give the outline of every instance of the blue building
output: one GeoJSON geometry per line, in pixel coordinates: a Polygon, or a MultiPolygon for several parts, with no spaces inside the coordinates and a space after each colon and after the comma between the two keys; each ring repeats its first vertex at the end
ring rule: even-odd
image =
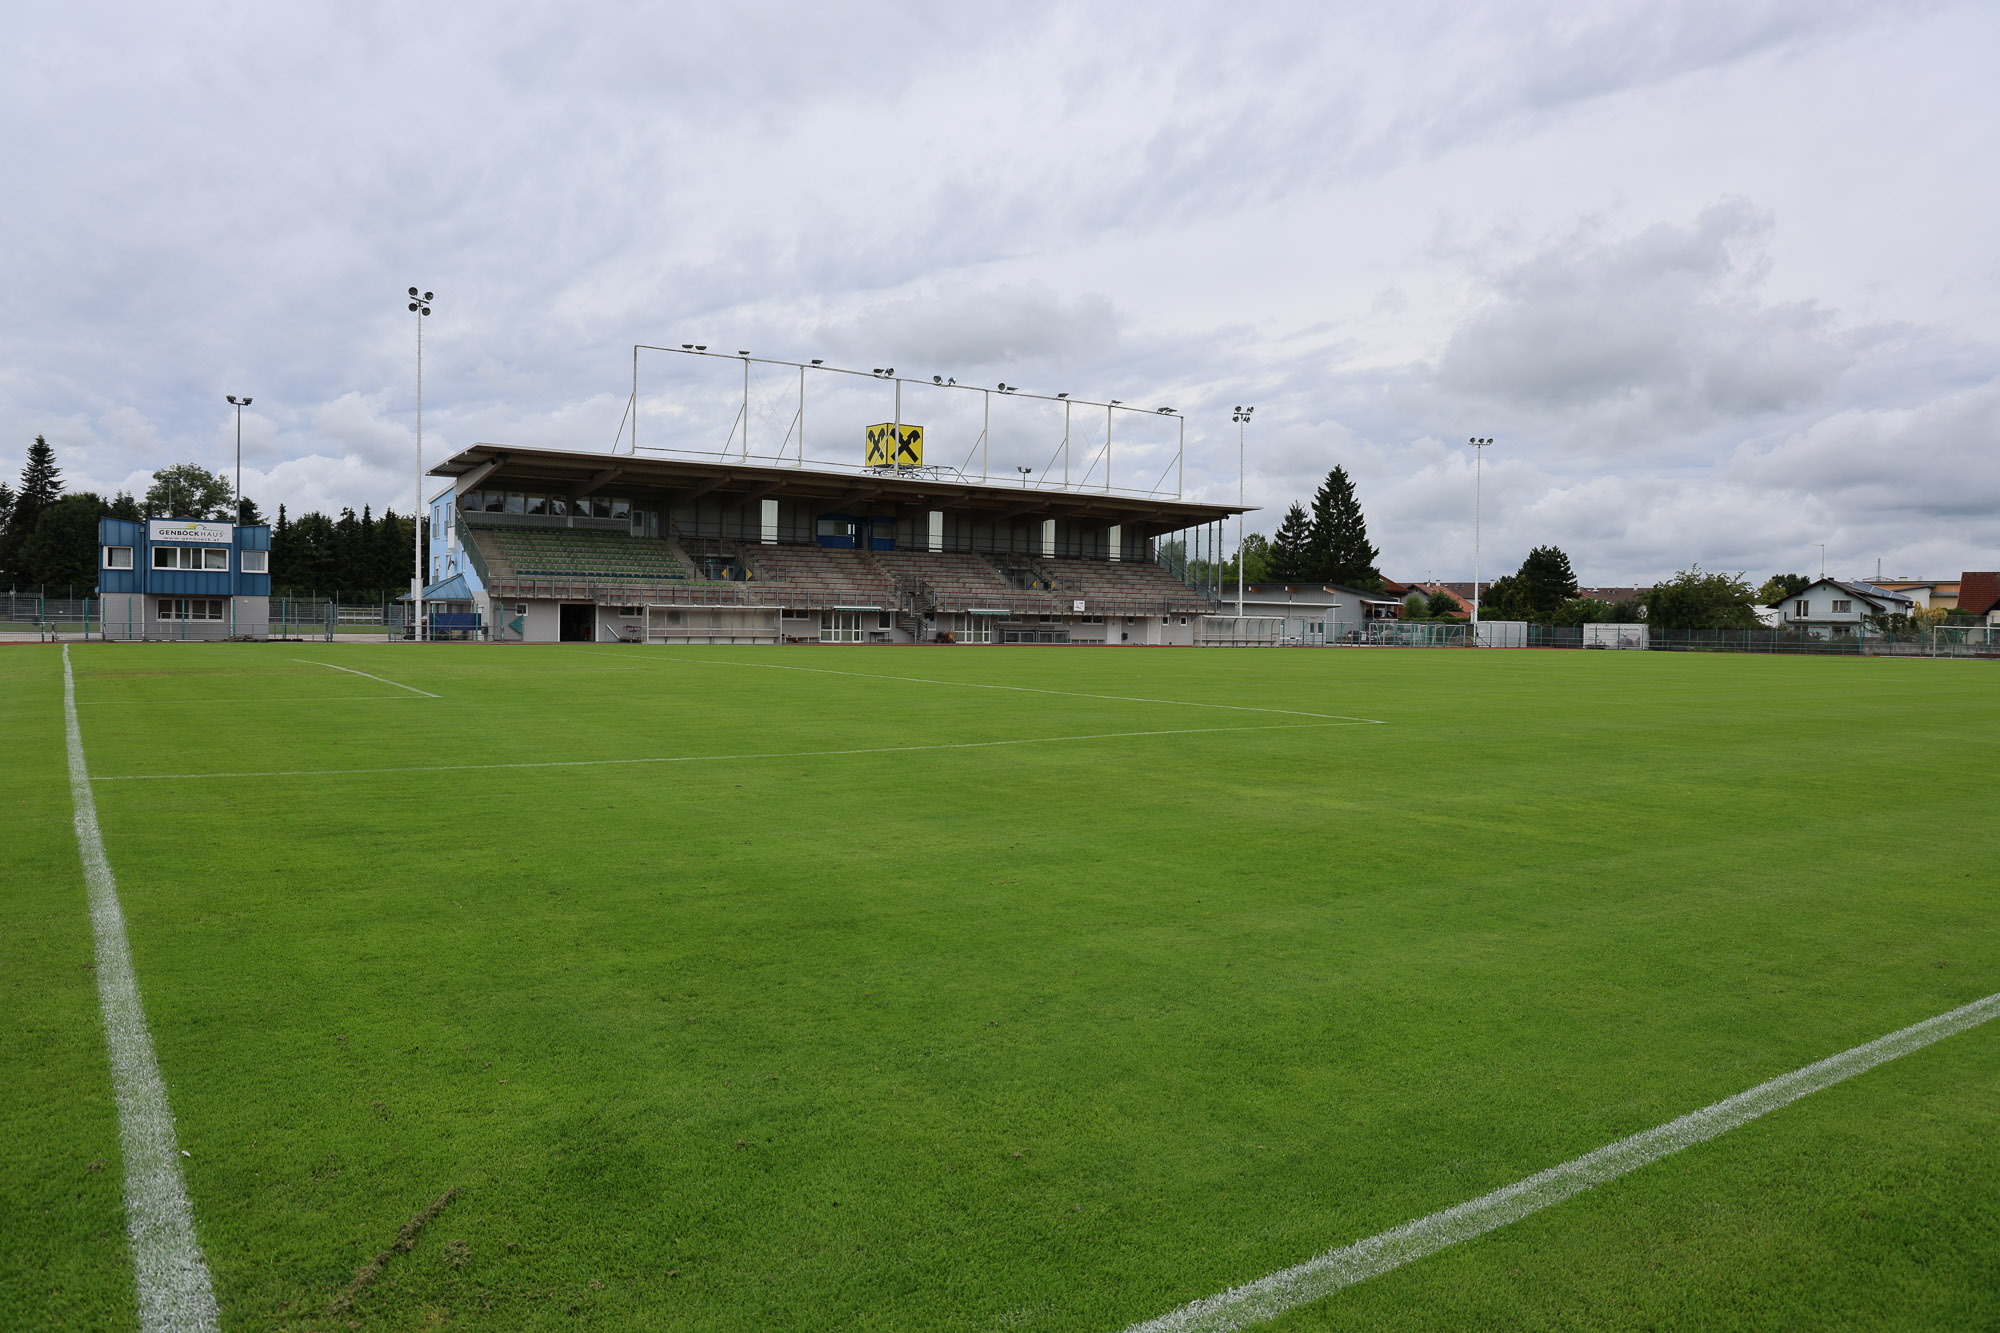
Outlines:
{"type": "Polygon", "coordinates": [[[154,518],[140,522],[105,518],[100,520],[100,593],[104,637],[115,639],[221,639],[266,636],[269,617],[269,526],[154,518]]]}

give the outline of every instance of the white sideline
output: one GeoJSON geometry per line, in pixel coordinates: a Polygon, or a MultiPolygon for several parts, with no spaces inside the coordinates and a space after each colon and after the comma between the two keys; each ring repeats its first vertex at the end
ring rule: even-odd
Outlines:
{"type": "Polygon", "coordinates": [[[96,782],[357,775],[456,771],[690,763],[849,756],[996,747],[1114,739],[1281,730],[1319,729],[1357,724],[1345,721],[1335,722],[1150,730],[898,746],[708,755],[671,756],[555,761],[531,761],[314,770],[110,775],[89,779],[96,782]]]}
{"type": "Polygon", "coordinates": [[[1994,994],[1778,1077],[1667,1123],[1630,1136],[1488,1194],[1416,1220],[1129,1327],[1126,1333],[1220,1333],[1266,1322],[1309,1302],[1511,1223],[1683,1149],[1715,1137],[1799,1099],[2000,1015],[2000,994],[1994,994]]]}
{"type": "Polygon", "coordinates": [[[193,1226],[191,1209],[180,1170],[177,1138],[166,1091],[159,1072],[132,967],[122,911],[101,836],[78,723],[68,645],[63,648],[67,758],[76,834],[86,883],[95,944],[96,973],[111,1070],[125,1173],[125,1195],[138,1299],[140,1328],[147,1333],[201,1333],[218,1328],[219,1312],[193,1226]]]}
{"type": "Polygon", "coordinates": [[[383,696],[365,696],[269,697],[148,699],[87,699],[77,701],[79,707],[131,705],[154,707],[185,705],[217,705],[235,707],[268,704],[407,701],[414,697],[409,695],[383,696]]]}
{"type": "Polygon", "coordinates": [[[1278,714],[1319,718],[1360,724],[1387,725],[1383,720],[1345,715],[1334,715],[1301,710],[1113,695],[1001,684],[908,677],[771,663],[747,662],[735,659],[667,655],[652,659],[704,665],[727,665],[916,683],[1116,701],[1278,714]]]}
{"type": "Polygon", "coordinates": [[[352,674],[393,686],[427,698],[439,698],[440,696],[410,686],[368,673],[335,664],[320,662],[309,659],[292,659],[302,663],[316,665],[352,674]]]}

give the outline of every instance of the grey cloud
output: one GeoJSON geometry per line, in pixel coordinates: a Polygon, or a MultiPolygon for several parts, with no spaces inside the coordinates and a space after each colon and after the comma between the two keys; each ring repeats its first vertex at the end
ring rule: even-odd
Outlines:
{"type": "MultiPolygon", "coordinates": [[[[0,111],[33,131],[0,142],[0,169],[15,186],[0,224],[0,438],[11,451],[46,428],[80,479],[100,487],[168,461],[226,457],[224,392],[256,393],[259,417],[246,421],[246,480],[261,502],[408,504],[413,398],[410,324],[394,295],[413,280],[441,293],[426,349],[426,453],[484,437],[605,447],[623,410],[632,342],[704,341],[1123,397],[1154,396],[1190,412],[1189,488],[1234,495],[1233,401],[1259,401],[1249,493],[1275,513],[1338,461],[1355,470],[1391,561],[1469,573],[1469,432],[1504,434],[1510,454],[1489,460],[1488,530],[1496,552],[1561,538],[1604,579],[1801,540],[1798,526],[1851,532],[1857,553],[1886,543],[1898,522],[1940,550],[1992,544],[1992,523],[1878,464],[1945,435],[1976,442],[1987,418],[1931,410],[1983,382],[1996,331],[1899,295],[1895,329],[1843,314],[1842,292],[1779,300],[1765,274],[1801,250],[1847,243],[1838,202],[1883,161],[1769,163],[1787,191],[1568,161],[1561,131],[1631,115],[1634,136],[1713,132],[1698,110],[1646,121],[1682,89],[1829,86],[1888,45],[1879,86],[1909,88],[1994,31],[1983,9],[1635,0],[1613,6],[1501,5],[1014,7],[1002,13],[923,6],[345,8],[15,7],[0,23],[13,63],[0,111]],[[1345,269],[1398,298],[1355,316],[1313,283],[1345,269]],[[1244,255],[1258,217],[1299,220],[1290,239],[1244,255]],[[1564,238],[1541,253],[1495,262],[1521,234],[1564,238]],[[1775,477],[1819,466],[1828,484],[1795,496],[1775,477]],[[1479,205],[1493,230],[1467,232],[1462,199],[1484,181],[1479,205]],[[1220,308],[1199,305],[1198,278],[1231,274],[1220,308]],[[1143,241],[1153,258],[1124,273],[1111,261],[1143,241]],[[1387,240],[1358,226],[1378,211],[1390,217],[1387,240]],[[1702,207],[1750,189],[1755,203],[1702,207]]],[[[1048,463],[1050,420],[997,420],[995,467],[1048,463]]],[[[672,403],[692,438],[721,437],[735,405],[722,385],[672,403]]],[[[662,432],[677,385],[663,376],[646,391],[662,432]]],[[[1901,145],[1928,145],[1944,131],[1911,113],[1901,145]]],[[[1165,466],[1166,445],[1134,437],[1130,463],[1165,466]]],[[[785,409],[773,387],[757,430],[782,435],[785,409]]],[[[1975,213],[1990,200],[1970,176],[1950,203],[1975,213]]],[[[1996,276],[1983,249],[1959,268],[1989,290],[1996,276]]],[[[1971,445],[1938,456],[1977,473],[1971,445]]],[[[1984,82],[1965,115],[1992,119],[1984,82]]],[[[966,429],[938,407],[941,439],[966,429]]]]}
{"type": "Polygon", "coordinates": [[[1443,390],[1513,413],[1566,422],[1569,434],[1623,427],[1645,436],[1790,409],[1822,393],[1852,361],[1851,348],[1834,332],[1830,313],[1810,303],[1761,301],[1758,292],[1771,225],[1745,202],[1731,201],[1708,208],[1689,226],[1655,225],[1630,238],[1601,243],[1578,238],[1544,251],[1496,277],[1492,302],[1459,327],[1439,360],[1437,383],[1443,390]]]}
{"type": "Polygon", "coordinates": [[[1040,285],[987,288],[953,285],[944,290],[919,293],[863,307],[837,322],[824,323],[815,332],[830,351],[851,360],[880,356],[897,359],[914,370],[919,359],[929,367],[981,369],[1062,358],[1102,357],[1114,353],[1121,322],[1106,297],[1087,293],[1068,298],[1040,285]]]}

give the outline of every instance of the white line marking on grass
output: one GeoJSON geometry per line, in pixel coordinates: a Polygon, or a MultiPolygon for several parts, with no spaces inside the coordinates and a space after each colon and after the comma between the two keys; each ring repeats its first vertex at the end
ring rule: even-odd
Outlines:
{"type": "Polygon", "coordinates": [[[799,751],[555,761],[532,761],[315,770],[115,775],[93,777],[94,782],[355,775],[456,771],[692,763],[870,755],[1151,737],[1309,729],[1356,725],[1346,721],[1324,723],[1148,730],[964,742],[799,751]]]}
{"type": "Polygon", "coordinates": [[[399,688],[421,696],[434,699],[440,697],[432,693],[378,676],[343,666],[307,659],[291,659],[299,662],[315,665],[360,676],[399,688]]]}
{"type": "Polygon", "coordinates": [[[1122,696],[993,683],[908,677],[771,663],[745,662],[735,659],[665,655],[652,659],[704,665],[726,665],[905,682],[1116,701],[1278,714],[1328,719],[1359,724],[1386,725],[1385,720],[1270,707],[1158,699],[1146,697],[1122,696]]]}
{"type": "Polygon", "coordinates": [[[211,704],[235,707],[262,704],[407,701],[416,697],[412,695],[389,696],[274,697],[237,698],[117,699],[77,700],[78,707],[92,707],[106,705],[173,706],[178,705],[211,704]]]}
{"type": "Polygon", "coordinates": [[[97,980],[109,1055],[125,1172],[125,1193],[142,1331],[164,1333],[217,1329],[219,1315],[208,1272],[195,1235],[190,1205],[181,1174],[174,1123],[136,985],[115,881],[103,846],[78,723],[68,645],[63,650],[67,758],[76,834],[86,883],[94,937],[97,980]]]}
{"type": "Polygon", "coordinates": [[[1159,1317],[1130,1326],[1126,1333],[1223,1333],[1270,1320],[1321,1297],[1484,1234],[1723,1133],[1872,1068],[2000,1016],[2000,994],[1995,994],[1793,1071],[1660,1126],[1633,1135],[1488,1194],[1324,1254],[1239,1287],[1201,1299],[1159,1317]]]}

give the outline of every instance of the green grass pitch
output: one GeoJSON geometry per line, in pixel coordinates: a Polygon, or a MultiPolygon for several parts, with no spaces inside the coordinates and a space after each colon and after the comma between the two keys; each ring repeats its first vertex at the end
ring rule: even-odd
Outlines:
{"type": "MultiPolygon", "coordinates": [[[[2000,987],[1999,679],[1990,664],[1610,653],[370,647],[362,645],[72,646],[81,729],[201,1238],[227,1328],[1111,1330],[1485,1192],[2000,987]],[[445,1189],[459,1194],[345,1309],[328,1306],[445,1189]]],[[[1994,1327],[2000,1313],[2000,1024],[1929,1047],[1529,1219],[1289,1314],[1274,1329],[1994,1327]]],[[[0,1327],[119,1328],[134,1320],[118,1143],[66,777],[59,649],[0,649],[6,828],[0,937],[0,1327]]]]}

